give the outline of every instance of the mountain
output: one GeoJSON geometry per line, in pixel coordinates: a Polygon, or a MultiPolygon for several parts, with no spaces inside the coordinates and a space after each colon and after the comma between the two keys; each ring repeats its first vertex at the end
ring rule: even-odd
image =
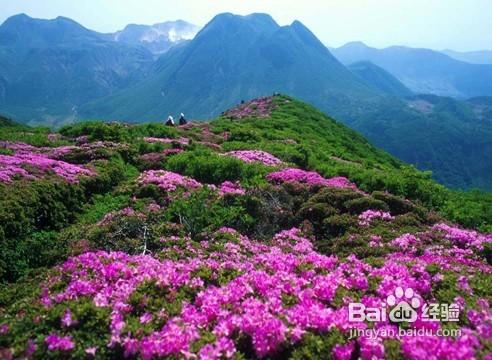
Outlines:
{"type": "Polygon", "coordinates": [[[317,38],[297,20],[289,26],[280,26],[267,14],[254,14],[247,16],[238,16],[226,13],[216,16],[200,31],[192,41],[165,54],[157,61],[150,76],[138,84],[107,98],[95,101],[84,108],[82,113],[87,117],[101,116],[133,121],[159,120],[171,113],[185,112],[188,116],[200,118],[212,117],[241,100],[277,92],[281,92],[295,95],[321,107],[334,109],[351,105],[357,106],[381,94],[352,73],[335,59],[317,38]]]}
{"type": "Polygon", "coordinates": [[[413,94],[410,90],[392,75],[380,67],[368,61],[362,61],[354,63],[347,66],[349,70],[350,70],[376,89],[386,94],[401,97],[409,96],[413,94]]]}
{"type": "Polygon", "coordinates": [[[360,42],[352,42],[331,51],[343,64],[349,64],[360,61],[369,61],[391,73],[414,93],[427,93],[458,98],[468,98],[478,96],[492,96],[492,65],[472,64],[456,60],[442,53],[427,49],[421,49],[398,46],[394,46],[382,49],[371,48],[360,42]]]}
{"type": "Polygon", "coordinates": [[[475,64],[492,64],[492,51],[488,50],[477,51],[461,52],[447,49],[440,51],[448,56],[457,60],[475,64]]]}
{"type": "Polygon", "coordinates": [[[117,119],[135,122],[163,120],[168,114],[185,113],[188,117],[202,119],[216,116],[232,104],[258,96],[281,92],[293,95],[314,105],[360,132],[375,144],[406,161],[424,170],[432,170],[436,179],[449,186],[465,188],[476,187],[492,189],[491,171],[489,161],[492,119],[485,114],[481,120],[470,106],[454,100],[446,111],[438,105],[433,112],[426,112],[406,100],[391,96],[386,93],[404,91],[397,81],[384,71],[372,65],[364,65],[371,70],[360,76],[341,65],[307,28],[298,22],[282,27],[278,26],[271,17],[260,13],[247,16],[223,14],[216,17],[200,31],[192,41],[174,48],[159,58],[152,70],[150,76],[134,86],[84,106],[80,113],[87,118],[117,119]],[[468,109],[466,119],[458,110],[463,107],[468,109]]]}
{"type": "MultiPolygon", "coordinates": [[[[0,72],[0,105],[3,113],[23,123],[60,125],[86,118],[116,119],[134,122],[161,121],[169,114],[185,113],[188,118],[204,119],[216,117],[229,107],[248,99],[280,92],[295,96],[316,106],[364,135],[375,144],[423,170],[432,170],[434,178],[451,187],[492,189],[492,171],[489,166],[492,119],[487,97],[478,97],[466,102],[443,97],[429,98],[403,98],[405,89],[387,73],[385,66],[364,63],[351,67],[352,71],[340,63],[320,41],[298,20],[287,26],[280,26],[266,13],[243,16],[220,14],[210,21],[192,40],[181,42],[157,57],[142,45],[115,41],[114,36],[91,31],[68,19],[38,20],[21,15],[7,20],[0,28],[0,72]]],[[[458,62],[441,54],[436,54],[452,62],[475,67],[488,67],[458,62]]],[[[367,51],[364,45],[352,44],[352,48],[367,51]]]]}
{"type": "Polygon", "coordinates": [[[153,55],[146,49],[108,40],[106,35],[89,30],[72,20],[61,17],[51,20],[34,19],[22,14],[8,18],[0,27],[0,106],[5,113],[21,121],[48,124],[77,118],[78,107],[93,99],[104,97],[141,79],[153,61],[153,55]]]}
{"type": "Polygon", "coordinates": [[[154,54],[161,54],[167,51],[173,46],[192,39],[201,28],[197,26],[181,20],[176,21],[169,21],[152,25],[145,25],[129,24],[124,29],[113,34],[110,34],[114,41],[132,45],[140,45],[146,48],[154,54]]]}

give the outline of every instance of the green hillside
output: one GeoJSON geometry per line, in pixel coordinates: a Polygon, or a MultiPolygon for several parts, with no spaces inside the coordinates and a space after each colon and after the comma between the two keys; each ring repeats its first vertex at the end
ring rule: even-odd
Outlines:
{"type": "Polygon", "coordinates": [[[410,90],[391,74],[379,67],[368,61],[361,61],[359,62],[353,63],[347,66],[350,70],[360,77],[366,82],[378,90],[390,95],[401,97],[409,96],[413,94],[410,90]]]}
{"type": "MultiPolygon", "coordinates": [[[[91,219],[98,210],[91,206],[111,207],[129,199],[125,184],[134,181],[137,169],[146,168],[145,154],[151,153],[153,166],[162,167],[210,184],[218,184],[227,180],[243,182],[252,186],[264,184],[260,179],[265,173],[266,168],[246,166],[216,156],[216,152],[255,149],[266,151],[288,163],[306,169],[316,171],[325,177],[345,176],[365,192],[388,192],[411,200],[423,207],[436,211],[466,226],[490,230],[491,223],[492,196],[479,192],[465,193],[453,192],[432,180],[430,172],[422,172],[373,146],[358,133],[331,119],[311,106],[286,96],[275,96],[246,103],[224,113],[218,119],[208,123],[194,123],[191,127],[171,128],[158,124],[126,125],[118,123],[107,124],[96,122],[82,123],[62,128],[59,134],[50,134],[48,128],[5,128],[0,133],[0,140],[25,143],[41,147],[42,152],[55,152],[56,156],[75,164],[87,163],[101,173],[101,177],[85,179],[72,188],[61,184],[59,189],[52,188],[57,182],[51,178],[47,181],[16,181],[12,184],[0,184],[3,199],[0,207],[1,231],[7,242],[2,265],[5,278],[14,279],[32,266],[30,260],[39,265],[44,264],[42,259],[27,260],[25,247],[33,241],[32,236],[39,231],[58,237],[58,232],[79,218],[78,212],[88,211],[94,215],[82,215],[91,219]],[[159,157],[157,153],[163,149],[163,144],[149,144],[142,139],[146,137],[186,138],[191,140],[185,151],[168,159],[159,157]],[[76,145],[81,137],[95,143],[94,148],[90,145],[76,145]],[[21,209],[15,217],[11,217],[12,206],[21,209]],[[104,204],[113,194],[116,199],[104,204]]],[[[46,266],[68,250],[62,246],[53,252],[62,254],[48,256],[46,266]]],[[[10,155],[15,151],[9,150],[8,143],[1,143],[3,153],[10,155]]],[[[181,148],[182,144],[170,144],[181,148]]]]}
{"type": "MultiPolygon", "coordinates": [[[[492,196],[482,193],[455,193],[434,182],[428,175],[370,145],[363,137],[314,108],[288,96],[278,95],[245,102],[223,113],[217,120],[173,127],[157,124],[130,125],[122,123],[87,122],[68,126],[53,134],[47,129],[10,127],[10,131],[0,131],[0,331],[0,357],[5,358],[57,359],[120,358],[171,359],[186,357],[221,359],[319,359],[331,354],[338,359],[360,358],[417,359],[439,358],[486,359],[492,348],[486,329],[491,313],[492,236],[475,231],[492,231],[492,196]],[[368,319],[355,323],[349,316],[350,303],[387,304],[389,308],[399,310],[390,296],[400,299],[403,294],[420,302],[415,314],[425,316],[419,305],[460,302],[460,315],[441,322],[443,329],[461,331],[449,336],[403,337],[376,335],[374,342],[359,334],[351,337],[350,330],[375,324],[368,319]]],[[[404,320],[382,324],[393,332],[423,329],[426,324],[404,320]]]]}
{"type": "Polygon", "coordinates": [[[377,104],[347,121],[348,125],[361,133],[377,146],[381,147],[395,156],[421,169],[432,170],[434,179],[450,187],[466,189],[473,188],[480,188],[488,191],[492,190],[491,176],[492,172],[492,124],[490,116],[490,98],[484,97],[463,102],[450,98],[440,97],[433,95],[418,95],[398,101],[377,104]]]}

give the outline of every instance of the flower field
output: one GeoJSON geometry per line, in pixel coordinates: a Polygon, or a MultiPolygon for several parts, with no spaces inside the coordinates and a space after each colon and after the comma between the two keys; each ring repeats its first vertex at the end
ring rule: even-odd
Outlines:
{"type": "MultiPolygon", "coordinates": [[[[37,143],[23,133],[1,143],[0,162],[0,241],[5,245],[0,262],[3,285],[0,292],[0,359],[385,359],[492,359],[492,236],[484,226],[470,226],[445,211],[453,199],[438,184],[370,147],[352,140],[347,147],[330,147],[346,135],[343,131],[331,141],[297,132],[302,122],[284,123],[296,101],[272,96],[241,105],[208,125],[194,124],[178,129],[155,125],[83,124],[61,129],[59,134],[45,134],[37,143]],[[276,120],[284,130],[278,133],[275,126],[258,129],[276,120]],[[402,172],[410,175],[393,178],[402,172]]],[[[330,127],[323,136],[329,137],[338,126],[321,117],[330,127]]]]}

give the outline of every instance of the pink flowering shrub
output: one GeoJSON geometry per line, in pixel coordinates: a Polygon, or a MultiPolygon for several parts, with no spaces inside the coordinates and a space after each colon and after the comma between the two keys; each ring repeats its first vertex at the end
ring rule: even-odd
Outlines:
{"type": "Polygon", "coordinates": [[[254,162],[258,162],[268,166],[274,166],[282,164],[282,161],[274,156],[266,152],[259,150],[239,150],[237,151],[233,151],[223,154],[225,155],[234,157],[248,163],[254,162]]]}
{"type": "Polygon", "coordinates": [[[0,148],[6,148],[14,151],[16,155],[24,155],[28,156],[35,154],[57,160],[66,160],[66,158],[72,158],[74,157],[83,158],[88,161],[109,156],[117,152],[117,151],[128,150],[128,145],[109,141],[98,141],[90,143],[83,143],[76,145],[64,145],[56,147],[37,147],[23,143],[16,143],[0,141],[0,148]]]}
{"type": "Polygon", "coordinates": [[[272,111],[278,106],[273,102],[273,97],[263,97],[241,104],[234,108],[227,111],[222,114],[223,117],[234,119],[240,119],[250,117],[266,118],[270,116],[272,111]]]}
{"type": "Polygon", "coordinates": [[[182,137],[178,138],[163,138],[149,137],[145,137],[142,139],[146,142],[151,143],[158,143],[169,144],[176,143],[182,145],[188,145],[189,143],[189,139],[187,138],[182,137]]]}
{"type": "MultiPolygon", "coordinates": [[[[492,312],[490,306],[492,267],[489,261],[491,236],[441,223],[433,225],[437,217],[422,207],[388,193],[364,194],[345,177],[324,178],[317,172],[291,168],[274,170],[265,167],[283,165],[280,159],[260,150],[233,151],[219,156],[214,150],[248,147],[263,141],[264,131],[283,155],[297,165],[326,169],[309,143],[292,132],[276,133],[274,127],[283,127],[282,112],[275,112],[276,123],[264,123],[261,127],[247,128],[252,119],[241,122],[220,119],[217,126],[200,124],[174,129],[179,138],[144,138],[149,143],[173,144],[181,149],[162,149],[167,146],[142,144],[140,136],[159,133],[150,126],[133,131],[132,126],[122,125],[122,133],[97,129],[74,145],[42,148],[20,143],[1,143],[3,158],[44,158],[45,166],[14,162],[8,170],[0,165],[0,181],[11,182],[19,177],[38,179],[63,163],[85,164],[84,159],[110,159],[93,163],[105,170],[112,166],[125,169],[100,178],[111,178],[104,197],[86,195],[101,185],[95,181],[75,186],[45,181],[31,183],[44,192],[39,209],[23,217],[44,226],[25,233],[28,240],[17,245],[16,233],[26,227],[24,223],[2,224],[30,206],[18,206],[0,212],[0,241],[16,244],[0,260],[0,273],[11,265],[10,257],[22,260],[12,273],[38,262],[43,266],[58,265],[30,280],[4,288],[3,303],[13,300],[0,311],[0,358],[13,359],[77,358],[182,359],[267,359],[296,358],[371,359],[394,358],[421,359],[486,359],[492,348],[492,312]],[[440,303],[457,305],[460,315],[455,323],[426,322],[422,306],[416,307],[416,322],[402,324],[385,318],[376,323],[349,321],[349,307],[354,301],[368,307],[395,309],[388,299],[399,296],[397,288],[412,289],[412,299],[422,304],[440,303]],[[351,336],[352,329],[395,331],[391,335],[351,336]],[[57,206],[65,197],[67,206],[84,208],[80,223],[74,213],[57,206]],[[428,336],[415,337],[398,335],[398,330],[429,330],[428,336]],[[445,337],[435,335],[439,329],[459,329],[461,334],[445,337]],[[55,253],[48,263],[39,261],[44,252],[55,253]],[[17,254],[33,247],[34,254],[18,258],[17,254]],[[117,151],[116,158],[98,155],[117,151]],[[119,142],[137,138],[126,147],[119,142]],[[51,186],[60,192],[48,197],[51,186]],[[142,173],[136,178],[135,164],[142,173]],[[80,198],[70,199],[71,190],[80,198]],[[94,137],[106,141],[87,142],[94,137]]],[[[233,119],[269,116],[280,101],[264,98],[241,106],[224,115],[233,119]]],[[[24,181],[0,187],[2,191],[23,190],[24,181]]],[[[65,131],[66,140],[88,131],[65,131]]],[[[363,161],[342,166],[364,166],[363,161]]],[[[76,179],[86,174],[73,174],[76,179]]]]}
{"type": "Polygon", "coordinates": [[[75,346],[70,336],[61,337],[55,334],[50,334],[52,335],[47,336],[45,340],[46,343],[48,347],[48,350],[52,351],[56,350],[67,351],[73,350],[75,346]]]}
{"type": "Polygon", "coordinates": [[[33,179],[37,178],[43,173],[52,173],[60,177],[70,183],[77,183],[80,176],[92,176],[96,174],[92,171],[82,166],[72,164],[62,161],[51,159],[44,155],[40,154],[28,153],[30,154],[0,155],[0,182],[10,182],[17,176],[23,177],[29,179],[33,179]]]}
{"type": "MultiPolygon", "coordinates": [[[[348,318],[348,302],[359,301],[366,306],[377,306],[395,291],[395,287],[412,288],[420,301],[434,301],[433,287],[443,281],[426,270],[432,265],[440,269],[465,269],[469,274],[492,273],[492,267],[479,261],[472,253],[468,261],[450,252],[429,252],[418,256],[402,252],[387,255],[380,266],[373,266],[353,256],[343,259],[318,253],[311,241],[295,228],[279,232],[269,243],[254,241],[230,228],[221,228],[208,240],[196,244],[187,238],[171,237],[160,239],[164,247],[160,255],[130,255],[119,252],[93,252],[70,258],[53,273],[43,287],[40,300],[46,312],[59,312],[63,334],[46,333],[44,340],[48,351],[70,351],[80,346],[91,351],[102,346],[109,350],[121,348],[126,355],[149,359],[165,357],[233,358],[247,345],[258,358],[274,356],[283,349],[297,346],[306,334],[324,334],[336,331],[345,342],[334,345],[333,354],[337,359],[349,359],[360,349],[361,358],[385,358],[387,350],[382,337],[372,339],[361,337],[348,341],[349,330],[355,327],[367,329],[368,323],[351,323],[348,318]],[[76,333],[77,316],[64,307],[88,299],[95,308],[108,309],[107,343],[77,342],[76,333]]],[[[403,352],[408,358],[427,359],[437,354],[442,358],[468,359],[483,349],[490,333],[491,310],[486,299],[479,299],[478,310],[469,314],[472,323],[459,324],[463,334],[455,338],[431,336],[422,338],[394,337],[389,338],[400,343],[403,352]]],[[[375,324],[376,329],[397,330],[400,325],[384,320],[375,324]]],[[[437,331],[441,324],[418,321],[409,325],[416,329],[428,326],[437,331]]]]}
{"type": "Polygon", "coordinates": [[[412,247],[420,243],[420,241],[417,237],[412,234],[407,233],[400,236],[391,241],[391,245],[397,247],[398,247],[405,251],[409,250],[412,247]]]}
{"type": "Polygon", "coordinates": [[[118,143],[109,141],[96,141],[98,142],[87,143],[76,145],[69,145],[52,148],[42,148],[41,151],[51,158],[69,161],[75,160],[79,162],[85,162],[103,158],[109,158],[113,155],[119,152],[124,153],[128,151],[129,147],[127,144],[118,143]]]}
{"type": "Polygon", "coordinates": [[[378,210],[367,210],[358,216],[360,226],[369,226],[371,222],[375,219],[379,219],[387,221],[393,220],[394,218],[390,213],[378,210]]]}
{"type": "Polygon", "coordinates": [[[443,234],[445,239],[449,240],[455,245],[465,248],[472,248],[480,250],[483,249],[483,243],[492,243],[492,235],[484,235],[477,232],[469,230],[461,229],[457,227],[453,227],[443,223],[441,223],[434,225],[433,230],[437,231],[443,234]]]}
{"type": "Polygon", "coordinates": [[[139,184],[155,184],[160,188],[167,192],[173,192],[180,188],[186,190],[190,190],[199,188],[203,185],[193,179],[173,172],[162,170],[149,170],[142,173],[137,180],[139,184]]]}
{"type": "Polygon", "coordinates": [[[312,171],[307,171],[295,168],[287,168],[268,174],[267,176],[267,180],[274,183],[283,183],[287,182],[304,184],[310,186],[323,186],[341,188],[347,188],[357,190],[356,185],[352,184],[349,180],[344,177],[335,177],[328,179],[325,178],[316,172],[312,171]]]}
{"type": "Polygon", "coordinates": [[[232,194],[233,195],[243,195],[246,193],[245,189],[241,187],[240,183],[238,182],[224,181],[218,188],[220,195],[232,194]]]}

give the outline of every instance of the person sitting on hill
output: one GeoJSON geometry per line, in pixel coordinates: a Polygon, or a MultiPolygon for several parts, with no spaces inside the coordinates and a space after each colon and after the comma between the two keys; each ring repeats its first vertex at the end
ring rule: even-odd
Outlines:
{"type": "Polygon", "coordinates": [[[179,121],[179,125],[186,125],[187,123],[187,121],[184,115],[184,113],[181,113],[180,116],[179,121]]]}
{"type": "Polygon", "coordinates": [[[170,115],[167,120],[165,124],[167,126],[175,126],[174,120],[172,116],[170,115]]]}

